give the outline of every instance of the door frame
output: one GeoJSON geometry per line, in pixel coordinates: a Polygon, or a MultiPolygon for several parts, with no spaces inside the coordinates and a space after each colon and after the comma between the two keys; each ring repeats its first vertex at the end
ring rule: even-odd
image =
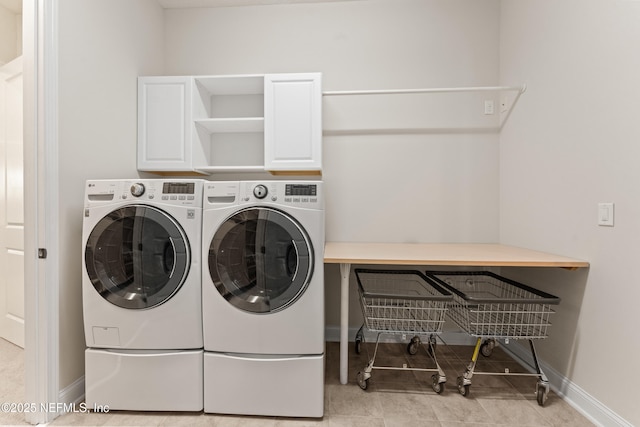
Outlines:
{"type": "Polygon", "coordinates": [[[57,84],[58,80],[57,65],[58,61],[57,22],[58,0],[23,0],[24,118],[24,188],[25,218],[25,401],[35,405],[36,411],[25,413],[26,421],[34,424],[50,422],[59,414],[59,307],[58,292],[59,260],[57,250],[59,246],[58,223],[58,193],[57,84]],[[39,255],[40,247],[48,252],[44,258],[39,255]]]}

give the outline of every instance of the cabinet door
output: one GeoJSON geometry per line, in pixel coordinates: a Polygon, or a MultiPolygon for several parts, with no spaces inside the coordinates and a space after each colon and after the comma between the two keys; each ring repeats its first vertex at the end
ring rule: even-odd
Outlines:
{"type": "Polygon", "coordinates": [[[139,77],[138,82],[138,149],[137,164],[138,170],[147,171],[192,171],[191,120],[191,77],[139,77]]]}
{"type": "Polygon", "coordinates": [[[273,74],[265,76],[265,125],[265,169],[269,171],[294,171],[319,172],[322,168],[322,106],[321,73],[304,73],[302,74],[273,74]]]}

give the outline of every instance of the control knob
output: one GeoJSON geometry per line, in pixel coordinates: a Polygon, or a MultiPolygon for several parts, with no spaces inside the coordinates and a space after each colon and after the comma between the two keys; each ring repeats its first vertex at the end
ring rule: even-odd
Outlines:
{"type": "Polygon", "coordinates": [[[253,193],[256,198],[261,199],[265,198],[267,195],[268,191],[265,185],[259,184],[254,188],[253,193]]]}
{"type": "Polygon", "coordinates": [[[130,190],[132,195],[136,197],[138,197],[142,196],[145,192],[145,188],[144,184],[140,183],[135,183],[131,185],[130,190]]]}

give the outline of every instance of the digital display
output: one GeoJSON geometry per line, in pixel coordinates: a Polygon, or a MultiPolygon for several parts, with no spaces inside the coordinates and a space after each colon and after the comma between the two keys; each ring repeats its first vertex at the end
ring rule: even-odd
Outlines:
{"type": "Polygon", "coordinates": [[[194,194],[195,190],[195,183],[192,182],[186,183],[166,182],[168,183],[163,183],[163,187],[162,194],[194,194]]]}
{"type": "Polygon", "coordinates": [[[285,196],[317,196],[317,186],[313,184],[308,185],[300,184],[286,184],[285,196]]]}

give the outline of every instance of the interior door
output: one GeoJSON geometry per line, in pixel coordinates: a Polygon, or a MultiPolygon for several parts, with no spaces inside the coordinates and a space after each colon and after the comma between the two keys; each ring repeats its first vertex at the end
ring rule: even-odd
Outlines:
{"type": "Polygon", "coordinates": [[[18,58],[0,68],[0,273],[0,333],[0,337],[24,348],[24,236],[23,187],[23,97],[22,60],[18,58]]]}
{"type": "Polygon", "coordinates": [[[253,313],[266,314],[282,310],[295,302],[306,291],[313,269],[313,249],[305,230],[291,217],[283,212],[274,209],[253,207],[239,211],[223,222],[212,238],[208,254],[209,270],[213,283],[222,297],[238,309],[253,313]]]}

